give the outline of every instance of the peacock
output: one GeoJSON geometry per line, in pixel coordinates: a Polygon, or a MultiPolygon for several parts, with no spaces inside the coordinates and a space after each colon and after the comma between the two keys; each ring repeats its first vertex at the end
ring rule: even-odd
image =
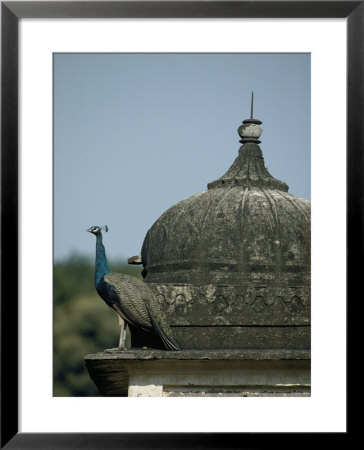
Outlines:
{"type": "Polygon", "coordinates": [[[102,230],[108,231],[108,227],[93,226],[86,230],[96,236],[95,286],[98,293],[108,306],[114,309],[118,316],[121,329],[119,344],[119,350],[125,350],[125,342],[126,326],[129,326],[132,336],[134,332],[144,339],[146,345],[152,342],[159,342],[162,348],[175,351],[181,350],[180,345],[172,338],[170,329],[149,286],[141,280],[131,276],[113,272],[109,269],[104,246],[102,240],[102,230]]]}

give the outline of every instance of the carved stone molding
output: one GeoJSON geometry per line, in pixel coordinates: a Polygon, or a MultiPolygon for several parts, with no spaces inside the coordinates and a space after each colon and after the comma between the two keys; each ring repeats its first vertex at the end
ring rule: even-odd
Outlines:
{"type": "Polygon", "coordinates": [[[310,324],[310,286],[263,286],[235,285],[231,286],[219,285],[154,284],[150,282],[150,286],[154,292],[156,300],[164,310],[168,313],[168,317],[172,318],[171,325],[184,325],[188,324],[199,325],[212,325],[222,321],[218,318],[223,316],[226,325],[238,324],[243,325],[283,325],[287,324],[306,325],[310,324]]]}

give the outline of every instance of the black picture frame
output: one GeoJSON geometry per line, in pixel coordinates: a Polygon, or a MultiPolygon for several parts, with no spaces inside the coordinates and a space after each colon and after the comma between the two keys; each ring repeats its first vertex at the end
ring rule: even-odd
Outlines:
{"type": "MultiPolygon", "coordinates": [[[[279,437],[281,445],[297,442],[298,434],[214,433],[23,433],[18,433],[18,289],[18,83],[18,23],[21,18],[238,18],[346,18],[347,22],[347,253],[347,302],[360,292],[359,283],[364,270],[363,257],[364,185],[363,181],[364,155],[364,1],[211,1],[133,1],[1,1],[1,281],[1,448],[18,449],[51,449],[182,448],[258,448],[271,445],[273,438],[279,437]]],[[[335,439],[337,443],[348,437],[349,425],[346,433],[337,433],[335,439]]],[[[304,444],[309,437],[308,432],[300,437],[300,444],[304,444]]],[[[352,348],[348,345],[348,356],[352,348]]]]}

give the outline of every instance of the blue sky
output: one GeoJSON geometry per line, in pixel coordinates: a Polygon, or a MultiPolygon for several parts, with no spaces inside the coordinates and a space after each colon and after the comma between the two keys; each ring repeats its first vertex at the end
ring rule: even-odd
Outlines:
{"type": "Polygon", "coordinates": [[[109,260],[124,259],[139,254],[146,232],[166,209],[184,198],[206,189],[207,183],[223,175],[237,156],[240,145],[237,130],[242,121],[250,116],[250,94],[254,89],[254,117],[262,121],[261,147],[270,173],[289,185],[289,193],[310,200],[310,54],[79,54],[54,54],[54,259],[58,261],[75,253],[94,257],[95,238],[84,231],[91,226],[108,224],[109,231],[103,238],[109,260]]]}

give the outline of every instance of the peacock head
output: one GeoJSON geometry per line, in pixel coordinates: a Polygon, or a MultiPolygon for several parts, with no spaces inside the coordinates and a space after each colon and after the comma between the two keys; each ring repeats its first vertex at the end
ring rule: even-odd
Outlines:
{"type": "Polygon", "coordinates": [[[108,232],[108,228],[106,224],[105,226],[102,227],[98,226],[93,226],[86,230],[86,231],[91,233],[97,236],[101,234],[101,230],[106,230],[104,231],[108,232]]]}

